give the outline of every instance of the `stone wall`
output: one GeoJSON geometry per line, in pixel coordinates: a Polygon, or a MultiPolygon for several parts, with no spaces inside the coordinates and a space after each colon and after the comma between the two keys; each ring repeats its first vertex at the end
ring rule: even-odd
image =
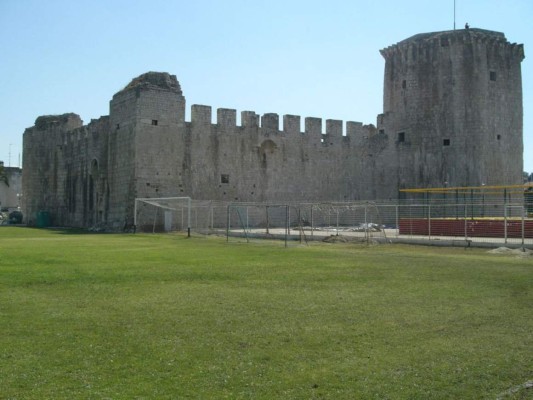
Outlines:
{"type": "Polygon", "coordinates": [[[108,117],[103,117],[84,126],[78,115],[70,113],[59,116],[38,117],[34,127],[26,129],[24,136],[23,149],[24,153],[23,166],[23,203],[26,222],[31,225],[35,223],[39,211],[46,211],[50,213],[51,223],[64,226],[90,226],[105,219],[105,203],[104,199],[106,175],[107,151],[107,140],[109,128],[108,117]]]}
{"type": "MultiPolygon", "coordinates": [[[[4,181],[0,181],[0,209],[10,209],[8,210],[17,209],[20,205],[21,198],[22,192],[22,169],[17,167],[3,167],[4,172],[7,178],[7,185],[4,181]]],[[[0,161],[0,165],[3,166],[3,162],[0,161]]]]}
{"type": "Polygon", "coordinates": [[[485,184],[497,185],[519,183],[522,169],[522,89],[520,63],[524,57],[523,46],[509,43],[502,33],[475,29],[466,29],[417,35],[381,51],[386,61],[384,84],[384,120],[380,128],[393,137],[397,147],[398,187],[475,186],[485,184]]]}
{"type": "Polygon", "coordinates": [[[473,29],[417,35],[381,51],[385,59],[384,110],[377,118],[377,126],[327,119],[324,124],[320,118],[268,113],[261,116],[252,111],[241,111],[241,124],[237,125],[237,110],[216,109],[216,122],[212,123],[212,110],[210,106],[192,105],[190,121],[185,121],[185,99],[175,75],[153,72],[141,75],[114,96],[110,103],[110,115],[84,126],[76,114],[41,117],[24,133],[24,192],[27,222],[31,223],[39,210],[50,211],[55,224],[86,227],[101,224],[116,230],[133,223],[134,198],[190,196],[194,199],[236,201],[344,201],[397,198],[399,188],[521,183],[522,168],[522,130],[522,116],[520,63],[523,58],[523,46],[508,43],[503,34],[473,29]]]}

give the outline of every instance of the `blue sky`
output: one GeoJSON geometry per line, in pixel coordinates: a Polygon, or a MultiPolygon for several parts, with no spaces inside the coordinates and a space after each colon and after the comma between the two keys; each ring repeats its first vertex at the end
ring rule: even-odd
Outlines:
{"type": "MultiPolygon", "coordinates": [[[[40,115],[76,112],[87,123],[93,118],[108,114],[109,100],[133,78],[147,71],[165,71],[177,75],[187,102],[187,120],[192,103],[210,105],[214,111],[220,107],[254,111],[260,114],[269,112],[374,123],[382,108],[383,71],[384,62],[378,50],[418,33],[453,29],[453,0],[313,1],[268,0],[182,1],[138,0],[122,1],[0,0],[0,160],[17,166],[22,147],[22,133],[40,115]]],[[[459,29],[468,21],[470,26],[504,32],[510,42],[524,43],[526,58],[522,64],[524,99],[524,169],[533,173],[533,64],[527,56],[533,45],[533,0],[456,0],[456,24],[459,29]]]]}

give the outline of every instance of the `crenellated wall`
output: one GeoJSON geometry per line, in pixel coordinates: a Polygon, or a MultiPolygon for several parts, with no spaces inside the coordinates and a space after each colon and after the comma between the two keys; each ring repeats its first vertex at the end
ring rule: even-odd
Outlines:
{"type": "Polygon", "coordinates": [[[398,198],[398,189],[406,187],[432,187],[520,183],[522,164],[516,155],[522,153],[522,116],[520,63],[524,56],[522,46],[508,43],[502,33],[472,29],[417,35],[380,51],[385,58],[384,110],[377,118],[377,127],[356,122],[306,117],[297,116],[268,113],[261,116],[252,111],[241,111],[241,125],[237,125],[237,110],[222,108],[216,109],[216,122],[212,124],[213,108],[203,105],[191,105],[191,121],[185,121],[185,99],[175,75],[149,72],[134,79],[110,101],[110,117],[103,117],[84,126],[76,114],[40,117],[24,134],[24,193],[27,221],[31,224],[40,210],[50,211],[54,224],[86,227],[101,224],[116,230],[133,223],[134,198],[189,196],[195,199],[237,201],[344,201],[398,198]]]}
{"type": "MultiPolygon", "coordinates": [[[[34,127],[27,129],[24,135],[24,162],[27,223],[36,223],[38,211],[49,211],[53,224],[80,227],[104,224],[118,230],[132,222],[134,197],[190,196],[197,199],[240,201],[340,200],[369,198],[377,191],[369,185],[371,178],[360,181],[352,178],[354,174],[365,174],[365,159],[377,133],[374,127],[357,122],[346,122],[328,119],[322,133],[322,118],[305,117],[305,132],[301,131],[301,116],[284,115],[281,131],[279,114],[270,113],[260,116],[251,111],[241,111],[241,125],[237,125],[237,110],[220,108],[216,112],[216,123],[212,123],[212,110],[210,106],[192,105],[190,122],[184,121],[185,101],[177,84],[171,88],[148,84],[138,77],[135,82],[116,94],[110,103],[110,116],[93,120],[85,127],[77,114],[39,117],[34,127]]],[[[151,73],[146,79],[152,79],[160,74],[151,73]]],[[[374,148],[376,155],[382,148],[374,148]]]]}
{"type": "MultiPolygon", "coordinates": [[[[342,120],[326,120],[326,131],[322,133],[322,120],[318,118],[305,118],[305,132],[300,131],[301,116],[283,115],[283,128],[279,129],[280,119],[278,114],[268,113],[259,118],[254,112],[246,111],[241,113],[241,126],[236,124],[236,110],[218,108],[216,122],[212,124],[212,110],[209,106],[193,105],[191,111],[191,122],[186,124],[186,146],[189,150],[190,157],[184,169],[181,193],[191,193],[193,198],[239,201],[283,201],[309,199],[332,200],[360,199],[370,195],[370,191],[360,191],[352,175],[360,168],[361,160],[368,152],[363,149],[366,143],[371,143],[376,131],[371,125],[363,127],[362,123],[348,122],[346,132],[342,120]]],[[[376,157],[381,149],[375,149],[376,157]]]]}

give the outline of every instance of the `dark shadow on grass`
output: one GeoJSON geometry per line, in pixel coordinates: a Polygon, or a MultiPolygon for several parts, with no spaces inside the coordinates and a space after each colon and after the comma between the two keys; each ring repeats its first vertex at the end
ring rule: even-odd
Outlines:
{"type": "Polygon", "coordinates": [[[44,228],[34,227],[23,225],[4,225],[8,227],[15,228],[30,229],[38,231],[47,231],[56,233],[62,235],[89,235],[109,233],[111,232],[98,232],[90,231],[87,229],[80,228],[60,227],[50,227],[44,228]]]}

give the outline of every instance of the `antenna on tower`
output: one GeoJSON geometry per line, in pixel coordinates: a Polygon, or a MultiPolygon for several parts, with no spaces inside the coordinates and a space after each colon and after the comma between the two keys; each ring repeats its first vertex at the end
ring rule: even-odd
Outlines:
{"type": "Polygon", "coordinates": [[[453,16],[454,14],[453,30],[457,29],[456,28],[456,0],[454,0],[454,12],[453,16]]]}
{"type": "Polygon", "coordinates": [[[8,161],[8,166],[11,166],[11,151],[12,143],[10,143],[9,146],[8,161]]]}

